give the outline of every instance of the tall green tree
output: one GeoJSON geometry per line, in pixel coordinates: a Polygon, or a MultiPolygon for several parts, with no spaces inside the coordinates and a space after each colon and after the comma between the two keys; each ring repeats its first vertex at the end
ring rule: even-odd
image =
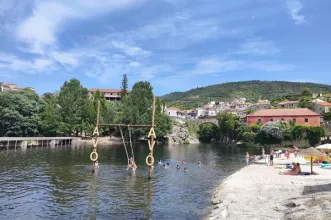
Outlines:
{"type": "Polygon", "coordinates": [[[304,96],[312,96],[312,94],[311,89],[306,87],[307,88],[303,88],[301,91],[301,95],[304,96]]]}
{"type": "Polygon", "coordinates": [[[219,140],[220,135],[219,130],[216,126],[210,123],[203,123],[205,124],[200,124],[199,127],[198,133],[199,141],[206,143],[211,142],[212,139],[219,140]]]}
{"type": "Polygon", "coordinates": [[[59,106],[57,102],[58,101],[58,97],[50,93],[48,94],[43,96],[43,98],[45,102],[45,104],[41,113],[40,114],[41,121],[40,126],[40,133],[44,136],[54,137],[59,135],[62,133],[59,133],[59,129],[62,119],[60,115],[60,110],[59,106]]]}
{"type": "Polygon", "coordinates": [[[121,94],[121,98],[124,99],[122,98],[128,94],[128,78],[126,74],[124,74],[122,79],[121,94]]]}
{"type": "Polygon", "coordinates": [[[77,136],[78,133],[83,131],[86,126],[89,125],[89,103],[88,90],[81,85],[79,80],[73,79],[68,82],[65,82],[60,91],[58,99],[58,103],[60,108],[60,114],[62,121],[60,128],[60,132],[65,134],[70,135],[74,132],[77,136]]]}
{"type": "Polygon", "coordinates": [[[38,96],[35,92],[31,91],[10,91],[6,92],[0,92],[0,136],[16,136],[20,137],[34,136],[38,135],[39,131],[40,121],[40,115],[39,115],[43,108],[44,103],[38,96]]]}

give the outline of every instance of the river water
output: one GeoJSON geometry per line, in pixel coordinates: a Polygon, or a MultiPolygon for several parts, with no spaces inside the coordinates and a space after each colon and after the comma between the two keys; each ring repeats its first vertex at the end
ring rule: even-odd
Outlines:
{"type": "Polygon", "coordinates": [[[156,162],[160,159],[170,163],[170,167],[166,169],[159,165],[155,165],[154,175],[151,181],[147,181],[148,169],[145,164],[145,159],[148,153],[148,146],[142,145],[134,146],[135,159],[138,167],[135,173],[126,170],[127,158],[123,146],[107,146],[98,148],[100,169],[94,174],[91,173],[91,162],[89,158],[92,146],[66,146],[51,148],[34,148],[0,151],[0,219],[201,219],[209,214],[211,206],[211,198],[216,186],[225,178],[240,168],[244,166],[244,150],[222,147],[218,145],[204,144],[198,145],[168,145],[155,147],[154,153],[156,162]],[[184,159],[188,163],[184,165],[176,161],[184,159]],[[177,163],[182,167],[178,172],[175,167],[177,163]],[[197,166],[198,161],[202,161],[201,169],[197,166]],[[188,172],[183,172],[184,167],[188,168],[188,172]]]}

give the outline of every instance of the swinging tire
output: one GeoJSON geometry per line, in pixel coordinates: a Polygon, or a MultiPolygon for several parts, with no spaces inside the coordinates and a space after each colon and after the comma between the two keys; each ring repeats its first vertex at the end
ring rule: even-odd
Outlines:
{"type": "Polygon", "coordinates": [[[98,153],[95,151],[93,151],[90,155],[91,162],[92,161],[94,162],[98,160],[98,153]],[[93,159],[93,155],[95,154],[95,156],[93,159]]]}
{"type": "Polygon", "coordinates": [[[146,163],[148,166],[152,166],[154,163],[154,158],[150,153],[146,158],[146,163]]]}

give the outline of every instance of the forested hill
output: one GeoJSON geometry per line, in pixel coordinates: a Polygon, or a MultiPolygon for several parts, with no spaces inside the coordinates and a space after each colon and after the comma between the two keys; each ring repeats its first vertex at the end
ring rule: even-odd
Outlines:
{"type": "Polygon", "coordinates": [[[266,99],[270,100],[288,95],[292,95],[299,94],[302,88],[310,88],[313,93],[318,93],[321,91],[331,91],[331,85],[311,83],[290,82],[282,81],[244,81],[240,82],[233,82],[201,87],[184,92],[174,92],[163,96],[160,98],[167,102],[167,106],[175,106],[184,109],[195,108],[207,103],[209,101],[229,101],[235,98],[242,97],[247,98],[248,101],[254,102],[260,99],[266,99]]]}

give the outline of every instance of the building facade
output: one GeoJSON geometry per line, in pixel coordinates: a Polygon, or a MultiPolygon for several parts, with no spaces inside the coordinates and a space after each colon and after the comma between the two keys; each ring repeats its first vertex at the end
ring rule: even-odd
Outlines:
{"type": "Polygon", "coordinates": [[[256,124],[264,124],[271,121],[284,121],[288,123],[293,122],[294,122],[299,125],[314,126],[320,126],[320,115],[317,113],[309,109],[305,108],[299,108],[295,109],[271,109],[259,110],[251,114],[246,116],[246,120],[249,127],[250,126],[256,124]]]}
{"type": "Polygon", "coordinates": [[[277,104],[277,107],[280,108],[286,108],[284,109],[293,108],[298,108],[299,101],[283,101],[285,102],[281,102],[277,104]]]}
{"type": "Polygon", "coordinates": [[[31,87],[21,88],[19,88],[17,84],[1,84],[0,88],[0,92],[9,91],[21,91],[25,89],[26,89],[30,90],[35,91],[35,89],[31,87]]]}
{"type": "Polygon", "coordinates": [[[331,103],[327,102],[314,102],[313,105],[313,110],[318,113],[321,114],[326,113],[331,111],[331,103]]]}
{"type": "Polygon", "coordinates": [[[175,107],[170,107],[166,109],[167,114],[175,121],[179,121],[181,122],[185,121],[185,113],[181,110],[175,107]]]}
{"type": "Polygon", "coordinates": [[[89,96],[91,96],[97,91],[98,91],[103,94],[106,100],[110,102],[114,102],[122,100],[121,99],[121,89],[99,89],[93,88],[88,90],[89,96]]]}

